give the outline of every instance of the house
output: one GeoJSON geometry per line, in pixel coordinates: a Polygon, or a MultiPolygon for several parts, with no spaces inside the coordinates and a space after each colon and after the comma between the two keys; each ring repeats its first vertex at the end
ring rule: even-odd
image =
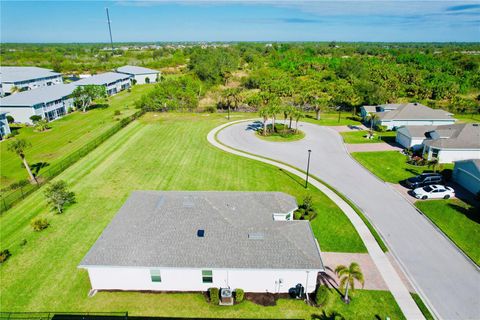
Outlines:
{"type": "Polygon", "coordinates": [[[160,71],[155,70],[143,67],[127,65],[123,66],[116,69],[117,72],[127,74],[132,76],[134,81],[138,84],[153,83],[158,81],[159,77],[160,71]]]}
{"type": "Polygon", "coordinates": [[[365,105],[360,108],[360,111],[362,119],[365,120],[370,116],[370,114],[378,112],[377,111],[377,106],[373,106],[365,105]]]}
{"type": "Polygon", "coordinates": [[[280,192],[134,191],[80,263],[79,268],[87,269],[92,290],[177,291],[205,291],[211,287],[236,289],[240,288],[248,292],[284,293],[298,284],[302,285],[306,292],[314,292],[319,272],[324,270],[319,247],[308,221],[292,219],[298,204],[292,196],[280,192]]]}
{"type": "Polygon", "coordinates": [[[112,95],[124,90],[131,86],[131,80],[132,76],[123,73],[111,72],[107,72],[99,74],[73,82],[71,83],[76,86],[91,85],[101,85],[105,86],[108,95],[112,95]]]}
{"type": "Polygon", "coordinates": [[[7,135],[11,133],[10,129],[6,116],[7,115],[6,112],[0,112],[0,138],[2,139],[7,135]]]}
{"type": "Polygon", "coordinates": [[[54,86],[48,86],[33,90],[21,92],[0,99],[0,112],[7,113],[13,117],[15,122],[32,124],[30,117],[36,115],[37,115],[49,121],[54,120],[65,115],[70,107],[73,107],[73,98],[70,97],[75,87],[71,84],[59,84],[54,86]]]}
{"type": "Polygon", "coordinates": [[[9,95],[16,90],[20,92],[63,83],[62,75],[51,70],[43,68],[33,67],[0,66],[1,96],[9,95]]]}
{"type": "Polygon", "coordinates": [[[423,148],[423,142],[431,137],[427,137],[427,133],[434,130],[438,126],[402,126],[397,128],[396,135],[396,142],[406,148],[410,148],[414,150],[418,150],[423,148]]]}
{"type": "Polygon", "coordinates": [[[399,105],[395,104],[379,106],[379,110],[376,114],[378,118],[376,119],[374,124],[384,126],[390,130],[395,129],[401,126],[414,126],[437,125],[446,125],[455,123],[456,119],[452,118],[452,114],[440,109],[433,109],[418,103],[408,103],[399,105]]]}
{"type": "Polygon", "coordinates": [[[468,160],[456,161],[455,164],[452,176],[453,180],[466,189],[475,195],[480,194],[480,159],[470,159],[468,160]]]}
{"type": "Polygon", "coordinates": [[[438,126],[433,130],[426,133],[428,140],[427,138],[424,142],[423,154],[427,154],[427,158],[430,160],[434,158],[438,159],[439,163],[450,163],[457,161],[471,159],[480,159],[480,124],[474,123],[464,123],[462,124],[456,124],[452,125],[438,126]]]}

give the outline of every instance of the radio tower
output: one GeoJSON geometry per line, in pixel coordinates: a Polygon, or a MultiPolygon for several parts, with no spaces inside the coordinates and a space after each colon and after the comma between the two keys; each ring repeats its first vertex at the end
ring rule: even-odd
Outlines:
{"type": "Polygon", "coordinates": [[[113,40],[112,36],[111,25],[109,15],[109,11],[107,7],[106,9],[107,19],[109,31],[111,46],[112,52],[112,56],[114,51],[113,40]]]}

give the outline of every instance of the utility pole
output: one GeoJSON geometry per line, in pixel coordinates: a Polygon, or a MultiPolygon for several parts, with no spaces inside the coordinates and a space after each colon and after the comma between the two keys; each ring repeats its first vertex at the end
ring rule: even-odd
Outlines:
{"type": "Polygon", "coordinates": [[[109,16],[109,11],[107,7],[106,9],[107,19],[109,31],[111,46],[112,52],[112,56],[114,51],[114,50],[112,34],[111,28],[111,24],[109,16]]]}

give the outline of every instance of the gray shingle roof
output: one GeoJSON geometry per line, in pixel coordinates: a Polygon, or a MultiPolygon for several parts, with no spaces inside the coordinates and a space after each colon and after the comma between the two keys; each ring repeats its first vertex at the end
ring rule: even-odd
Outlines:
{"type": "Polygon", "coordinates": [[[424,142],[425,145],[437,148],[464,149],[480,149],[480,124],[464,123],[462,124],[458,124],[437,126],[435,130],[431,130],[438,133],[441,138],[439,139],[428,140],[424,142]]]}
{"type": "Polygon", "coordinates": [[[403,126],[398,128],[397,131],[402,130],[402,131],[406,131],[410,136],[410,137],[417,138],[426,138],[426,133],[435,129],[437,126],[426,125],[422,125],[420,126],[403,126]]]}
{"type": "Polygon", "coordinates": [[[0,66],[0,78],[2,82],[6,82],[10,83],[13,82],[17,82],[50,77],[60,76],[61,74],[48,69],[36,67],[28,67],[6,66],[0,66]]]}
{"type": "Polygon", "coordinates": [[[157,74],[160,72],[156,70],[143,67],[127,65],[125,66],[123,66],[116,69],[118,71],[117,72],[129,74],[133,75],[150,74],[157,74]]]}
{"type": "Polygon", "coordinates": [[[323,269],[320,253],[308,221],[273,221],[273,213],[286,213],[298,208],[295,199],[287,194],[277,192],[153,191],[134,191],[81,262],[79,267],[98,266],[171,267],[202,268],[230,268],[309,269],[323,269]],[[203,238],[198,237],[196,232],[201,229],[206,232],[203,238]]]}
{"type": "Polygon", "coordinates": [[[73,82],[71,83],[78,86],[83,85],[105,85],[121,80],[127,79],[131,77],[130,75],[127,75],[123,73],[111,72],[105,72],[107,73],[103,73],[99,74],[73,82]]]}
{"type": "Polygon", "coordinates": [[[55,85],[49,86],[38,88],[39,89],[25,91],[10,95],[0,99],[0,107],[25,106],[33,106],[37,104],[51,102],[62,98],[68,96],[72,93],[75,88],[72,84],[59,84],[55,85]]]}
{"type": "Polygon", "coordinates": [[[376,106],[366,105],[362,106],[362,107],[365,111],[365,112],[369,113],[376,112],[376,108],[377,108],[376,106]]]}
{"type": "Polygon", "coordinates": [[[383,112],[377,113],[377,114],[381,120],[456,120],[450,116],[450,114],[443,110],[439,109],[433,109],[418,103],[407,103],[399,106],[394,110],[383,112]]]}

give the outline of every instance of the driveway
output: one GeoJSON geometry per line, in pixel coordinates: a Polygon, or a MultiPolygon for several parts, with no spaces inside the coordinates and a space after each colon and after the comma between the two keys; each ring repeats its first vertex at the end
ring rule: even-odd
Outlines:
{"type": "Polygon", "coordinates": [[[234,148],[285,162],[299,168],[305,169],[307,161],[307,150],[312,149],[310,169],[311,173],[328,183],[348,197],[363,211],[379,232],[420,293],[439,316],[444,319],[480,319],[480,272],[444,235],[439,232],[405,199],[397,192],[381,181],[350,157],[339,134],[334,130],[329,128],[307,123],[300,123],[298,127],[306,133],[306,137],[301,141],[277,143],[261,140],[255,136],[250,122],[242,122],[225,128],[218,135],[218,139],[223,143],[234,148]]]}

